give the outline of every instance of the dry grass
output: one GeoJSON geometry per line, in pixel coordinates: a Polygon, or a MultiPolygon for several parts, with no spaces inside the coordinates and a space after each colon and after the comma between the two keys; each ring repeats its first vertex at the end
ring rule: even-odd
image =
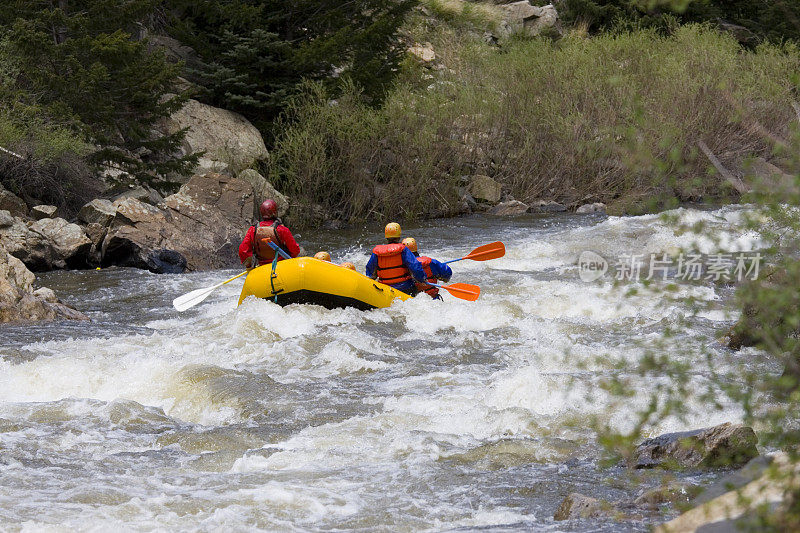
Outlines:
{"type": "Polygon", "coordinates": [[[646,31],[586,39],[573,32],[560,41],[515,39],[498,49],[454,33],[442,32],[433,44],[445,67],[422,88],[398,87],[379,110],[364,106],[353,91],[332,106],[318,90],[293,109],[297,122],[287,129],[277,148],[272,178],[286,185],[292,194],[330,208],[343,219],[400,216],[408,217],[458,211],[458,177],[478,173],[491,175],[519,200],[551,199],[571,204],[632,198],[702,200],[724,197],[732,193],[724,180],[707,172],[708,161],[697,153],[697,142],[703,140],[727,167],[739,168],[744,160],[755,155],[770,156],[772,144],[759,124],[780,135],[795,115],[790,104],[797,87],[792,77],[800,70],[800,53],[796,47],[763,46],[754,52],[742,51],[732,39],[700,26],[685,26],[668,38],[646,31]]]}

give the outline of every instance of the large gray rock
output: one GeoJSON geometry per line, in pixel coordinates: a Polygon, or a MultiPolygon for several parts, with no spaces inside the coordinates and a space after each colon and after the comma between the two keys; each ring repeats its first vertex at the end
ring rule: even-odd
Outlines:
{"type": "Polygon", "coordinates": [[[236,173],[250,167],[257,161],[267,159],[268,153],[262,137],[257,128],[239,114],[203,104],[195,100],[189,100],[182,108],[160,124],[159,129],[162,133],[173,134],[187,127],[188,132],[182,143],[180,150],[185,155],[198,152],[206,152],[199,160],[198,173],[229,171],[236,173]]]}
{"type": "Polygon", "coordinates": [[[197,270],[238,266],[238,246],[246,230],[252,223],[254,201],[252,186],[246,181],[219,174],[211,173],[204,176],[195,175],[177,193],[166,198],[164,202],[166,209],[160,209],[132,198],[126,198],[115,202],[116,214],[102,245],[102,265],[118,265],[149,269],[156,272],[173,272],[185,268],[197,270]]]}
{"type": "Polygon", "coordinates": [[[500,203],[488,210],[488,214],[499,216],[518,216],[527,213],[530,206],[520,201],[514,200],[504,202],[500,203]]]}
{"type": "Polygon", "coordinates": [[[561,33],[561,28],[558,14],[554,6],[550,4],[541,7],[531,5],[528,0],[523,0],[500,6],[505,24],[506,31],[523,31],[528,34],[533,36],[537,36],[550,29],[560,35],[561,33]]]}
{"type": "Polygon", "coordinates": [[[576,214],[604,213],[605,213],[606,207],[604,203],[596,202],[597,203],[586,204],[579,206],[576,210],[576,214]]]}
{"type": "Polygon", "coordinates": [[[36,220],[40,220],[46,218],[55,218],[57,214],[58,209],[56,206],[48,205],[38,205],[31,208],[30,212],[30,216],[36,220]]]}
{"type": "Polygon", "coordinates": [[[83,206],[78,213],[78,220],[86,224],[96,223],[102,226],[109,226],[116,213],[116,209],[112,202],[106,199],[94,199],[83,206]]]}
{"type": "Polygon", "coordinates": [[[531,204],[528,210],[529,213],[533,213],[540,214],[548,213],[563,212],[567,211],[567,207],[564,205],[554,201],[546,200],[537,200],[531,204]]]}
{"type": "Polygon", "coordinates": [[[67,306],[58,300],[52,290],[43,288],[33,291],[32,287],[35,277],[25,266],[21,261],[10,254],[0,244],[0,322],[47,320],[62,318],[89,320],[86,316],[72,308],[67,306]]]}
{"type": "Polygon", "coordinates": [[[30,227],[31,230],[45,236],[48,240],[54,252],[54,264],[64,264],[68,267],[78,267],[86,265],[88,253],[92,243],[81,226],[69,222],[61,218],[47,219],[36,220],[30,227]]]}
{"type": "Polygon", "coordinates": [[[9,211],[5,210],[0,210],[0,228],[11,227],[14,223],[14,218],[9,211]]]}
{"type": "Polygon", "coordinates": [[[780,515],[788,511],[800,486],[800,469],[796,461],[783,452],[774,455],[773,466],[769,469],[761,469],[762,475],[756,476],[754,480],[731,485],[722,493],[700,503],[690,510],[656,528],[655,533],[732,532],[748,530],[757,522],[753,521],[759,511],[763,512],[769,509],[772,516],[776,517],[776,523],[781,523],[780,515]]]}
{"type": "Polygon", "coordinates": [[[289,198],[278,191],[259,173],[255,170],[251,169],[246,169],[240,173],[237,177],[251,184],[255,196],[254,199],[254,217],[258,219],[258,208],[264,200],[270,198],[276,201],[278,205],[278,217],[284,217],[289,209],[289,198]]]}
{"type": "Polygon", "coordinates": [[[592,518],[602,516],[606,513],[602,502],[594,498],[588,497],[578,493],[571,493],[564,498],[556,511],[553,518],[557,521],[592,518]]]}
{"type": "Polygon", "coordinates": [[[636,448],[631,461],[635,468],[663,467],[668,468],[689,468],[739,465],[745,463],[758,455],[757,438],[752,428],[738,424],[726,423],[712,428],[683,432],[666,434],[643,442],[636,448]]]}
{"type": "Polygon", "coordinates": [[[499,203],[501,196],[501,185],[496,181],[488,176],[479,174],[472,177],[467,187],[467,191],[477,202],[486,202],[494,204],[499,203]]]}
{"type": "MultiPolygon", "coordinates": [[[[53,264],[56,260],[53,248],[48,238],[42,234],[31,229],[32,224],[14,216],[10,225],[4,219],[4,224],[0,226],[0,241],[7,252],[23,262],[27,267],[36,271],[45,271],[54,268],[64,268],[67,264],[53,264]]],[[[7,211],[0,211],[0,213],[7,213],[7,211]]]]}
{"type": "Polygon", "coordinates": [[[26,217],[28,213],[28,209],[26,203],[20,198],[0,185],[0,210],[4,210],[9,211],[12,216],[19,217],[26,217]]]}
{"type": "Polygon", "coordinates": [[[114,201],[119,199],[128,198],[134,198],[142,202],[157,206],[164,198],[156,191],[148,187],[138,186],[120,193],[113,197],[114,201]]]}

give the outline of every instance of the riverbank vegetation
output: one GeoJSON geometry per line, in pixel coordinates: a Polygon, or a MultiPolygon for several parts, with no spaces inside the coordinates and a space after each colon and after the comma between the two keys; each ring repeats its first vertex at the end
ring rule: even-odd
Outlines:
{"type": "Polygon", "coordinates": [[[769,156],[769,147],[752,127],[755,117],[773,134],[784,131],[793,114],[789,105],[797,89],[797,7],[789,1],[773,0],[757,7],[745,2],[655,2],[568,0],[558,3],[562,22],[536,36],[507,22],[503,9],[494,3],[439,0],[256,2],[241,0],[176,1],[138,0],[119,6],[115,0],[75,0],[52,3],[15,2],[0,15],[0,101],[7,112],[0,119],[0,145],[24,157],[24,166],[3,151],[1,184],[32,202],[56,203],[69,214],[98,191],[122,182],[150,184],[168,193],[189,174],[199,155],[178,151],[185,131],[166,132],[156,126],[189,97],[240,113],[258,127],[274,157],[258,168],[305,209],[324,207],[343,220],[390,216],[415,217],[457,213],[463,205],[462,177],[483,173],[501,182],[507,193],[524,200],[545,199],[574,204],[591,201],[617,202],[619,213],[644,211],[641,199],[656,199],[654,208],[685,200],[717,200],[737,195],[724,180],[707,175],[707,156],[697,154],[701,140],[722,163],[742,175],[748,158],[769,156]],[[35,175],[57,175],[61,187],[52,195],[35,175]],[[409,49],[428,46],[435,59],[419,60],[409,49]],[[54,136],[75,142],[52,145],[54,136]]]}
{"type": "Polygon", "coordinates": [[[641,200],[656,200],[661,207],[684,201],[718,201],[739,195],[722,176],[708,174],[709,161],[697,148],[701,140],[727,166],[743,172],[748,158],[771,156],[770,142],[755,122],[780,135],[795,116],[791,104],[798,88],[795,74],[800,66],[800,51],[795,44],[762,44],[754,50],[742,49],[733,38],[704,25],[683,25],[667,36],[650,29],[610,33],[588,38],[574,30],[558,40],[512,36],[500,46],[484,42],[480,36],[444,28],[422,28],[430,22],[420,19],[411,34],[431,38],[439,63],[434,69],[411,63],[405,68],[423,70],[422,74],[404,76],[379,109],[365,103],[354,86],[334,100],[322,87],[313,87],[290,108],[287,124],[275,147],[272,178],[294,196],[325,205],[348,218],[406,216],[458,210],[457,188],[460,177],[485,173],[500,182],[515,198],[528,202],[543,198],[571,205],[597,201],[622,204],[621,211],[642,209],[641,200]]]}

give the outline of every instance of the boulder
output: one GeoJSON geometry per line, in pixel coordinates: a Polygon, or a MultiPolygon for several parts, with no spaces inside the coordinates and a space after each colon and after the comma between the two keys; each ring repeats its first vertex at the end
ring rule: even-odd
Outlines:
{"type": "Polygon", "coordinates": [[[435,61],[436,57],[435,52],[431,43],[427,43],[423,44],[415,43],[413,46],[409,47],[408,52],[424,63],[429,63],[435,61]]]}
{"type": "Polygon", "coordinates": [[[78,214],[78,220],[86,224],[90,224],[95,223],[105,227],[110,224],[116,213],[116,209],[112,202],[106,199],[95,199],[84,205],[80,210],[78,214]]]}
{"type": "Polygon", "coordinates": [[[19,217],[26,217],[28,213],[28,209],[26,203],[20,198],[0,185],[0,210],[7,210],[12,216],[19,217]]]}
{"type": "Polygon", "coordinates": [[[720,484],[726,486],[722,493],[712,498],[694,502],[697,506],[675,518],[655,528],[655,533],[732,532],[751,529],[757,522],[759,512],[768,512],[775,520],[775,524],[781,524],[781,515],[797,505],[794,496],[800,488],[800,469],[795,461],[785,453],[779,453],[774,456],[773,466],[769,469],[761,469],[762,473],[752,480],[743,481],[751,476],[745,476],[742,483],[725,484],[723,479],[720,484]]]}
{"type": "Polygon", "coordinates": [[[494,206],[488,210],[488,214],[499,216],[518,216],[527,213],[530,206],[520,201],[514,200],[503,202],[494,206]]]}
{"type": "Polygon", "coordinates": [[[145,268],[155,272],[176,272],[184,269],[197,270],[236,266],[240,264],[237,253],[238,246],[248,226],[252,225],[254,202],[252,186],[246,181],[215,173],[210,173],[204,176],[194,175],[178,192],[166,198],[164,202],[166,209],[160,209],[132,198],[125,198],[115,202],[116,213],[102,244],[102,264],[145,268]]]}
{"type": "Polygon", "coordinates": [[[494,204],[499,203],[501,196],[501,186],[498,182],[486,175],[474,175],[471,179],[467,187],[467,192],[478,202],[486,202],[494,204]]]}
{"type": "Polygon", "coordinates": [[[580,519],[595,518],[606,514],[605,505],[599,500],[585,496],[579,493],[571,493],[566,496],[557,509],[554,515],[554,520],[559,521],[575,519],[580,519]]]}
{"type": "Polygon", "coordinates": [[[0,244],[0,322],[47,320],[62,318],[88,320],[86,316],[58,300],[52,290],[45,288],[40,288],[35,291],[32,290],[32,285],[35,280],[34,276],[21,261],[7,252],[4,247],[0,244]]]}
{"type": "Polygon", "coordinates": [[[562,32],[558,14],[554,6],[550,4],[543,6],[534,6],[527,0],[523,0],[499,6],[502,10],[504,25],[503,24],[504,32],[517,31],[523,31],[529,35],[533,36],[537,36],[547,31],[553,31],[560,36],[562,32]]]}
{"type": "Polygon", "coordinates": [[[11,227],[14,223],[14,218],[9,211],[5,210],[0,210],[0,228],[11,227]]]}
{"type": "Polygon", "coordinates": [[[90,239],[92,243],[88,255],[88,263],[92,265],[99,265],[102,260],[102,244],[108,230],[106,226],[94,222],[86,225],[84,229],[88,238],[90,239]]]}
{"type": "Polygon", "coordinates": [[[634,501],[635,505],[648,509],[657,509],[663,504],[686,504],[703,490],[701,486],[689,483],[675,482],[647,490],[640,494],[634,501]]]}
{"type": "MultiPolygon", "coordinates": [[[[7,224],[7,217],[3,216],[4,222],[0,227],[0,241],[7,252],[23,262],[29,268],[35,271],[44,271],[52,269],[53,267],[62,268],[66,266],[65,264],[54,264],[55,258],[51,243],[44,235],[31,229],[30,224],[20,218],[12,217],[11,224],[7,224]]],[[[0,211],[0,213],[9,213],[6,211],[0,211]]]]}
{"type": "Polygon", "coordinates": [[[262,175],[255,170],[251,169],[247,169],[240,173],[237,177],[251,184],[254,195],[254,210],[253,217],[259,218],[258,208],[264,200],[270,198],[276,201],[278,205],[278,217],[285,217],[289,209],[289,198],[276,190],[262,175]]]}
{"type": "Polygon", "coordinates": [[[31,230],[46,237],[54,252],[53,265],[65,265],[72,268],[86,265],[88,253],[92,243],[81,226],[68,222],[61,218],[47,219],[36,220],[30,227],[31,230]]]}
{"type": "Polygon", "coordinates": [[[586,204],[582,205],[576,209],[576,213],[578,214],[601,213],[605,213],[606,207],[604,203],[597,202],[597,203],[586,204]]]}
{"type": "Polygon", "coordinates": [[[696,468],[739,465],[745,463],[758,455],[757,438],[752,428],[738,424],[726,423],[715,427],[691,431],[665,434],[655,438],[646,440],[637,447],[631,459],[632,465],[636,468],[664,467],[669,468],[696,468]]]}
{"type": "Polygon", "coordinates": [[[185,128],[189,128],[180,148],[182,155],[200,152],[205,152],[199,161],[198,173],[226,171],[237,173],[268,157],[268,153],[262,137],[257,128],[239,114],[226,110],[213,107],[190,99],[183,107],[161,123],[158,129],[165,134],[173,134],[185,128]]]}
{"type": "Polygon", "coordinates": [[[113,200],[128,198],[134,198],[142,202],[157,206],[164,198],[156,191],[148,187],[138,186],[120,193],[113,197],[113,200]]]}
{"type": "Polygon", "coordinates": [[[39,220],[47,218],[55,218],[57,214],[58,209],[56,206],[48,205],[38,205],[31,208],[30,212],[30,216],[36,220],[39,220]]]}
{"type": "Polygon", "coordinates": [[[532,203],[531,202],[528,212],[537,214],[546,213],[563,212],[567,211],[567,207],[564,205],[553,201],[547,200],[538,200],[532,203]]]}

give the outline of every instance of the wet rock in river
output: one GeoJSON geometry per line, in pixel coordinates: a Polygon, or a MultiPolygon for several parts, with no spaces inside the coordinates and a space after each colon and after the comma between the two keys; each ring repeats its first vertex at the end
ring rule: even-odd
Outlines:
{"type": "Polygon", "coordinates": [[[538,200],[531,203],[528,212],[531,213],[548,213],[563,212],[567,211],[567,207],[560,203],[548,200],[538,200]]]}
{"type": "Polygon", "coordinates": [[[758,455],[757,438],[752,428],[738,424],[725,423],[711,428],[691,431],[665,434],[655,438],[646,440],[637,447],[631,460],[632,464],[635,468],[650,468],[654,467],[671,468],[689,468],[741,465],[758,455]]]}
{"type": "Polygon", "coordinates": [[[60,318],[88,320],[88,317],[59,301],[52,290],[45,288],[40,288],[34,291],[32,287],[35,277],[20,260],[10,254],[0,244],[0,323],[4,322],[50,320],[60,318]]]}
{"type": "Polygon", "coordinates": [[[642,493],[634,500],[634,505],[649,509],[657,509],[663,504],[670,504],[687,503],[693,498],[702,492],[703,488],[701,486],[690,483],[673,482],[668,484],[647,490],[642,493]]]}
{"type": "Polygon", "coordinates": [[[61,218],[44,218],[33,223],[30,227],[32,231],[46,236],[53,251],[53,264],[61,268],[85,266],[88,253],[92,243],[81,226],[68,222],[61,218]]]}
{"type": "Polygon", "coordinates": [[[512,200],[500,203],[488,210],[488,214],[499,216],[518,216],[527,213],[529,206],[521,201],[515,200],[512,200]]]}
{"type": "Polygon", "coordinates": [[[553,518],[557,521],[576,519],[596,518],[608,514],[609,505],[604,503],[597,499],[586,496],[579,493],[570,493],[563,500],[556,511],[553,518]]]}
{"type": "Polygon", "coordinates": [[[182,266],[191,270],[238,266],[237,248],[246,230],[252,223],[254,196],[252,186],[246,181],[215,173],[210,173],[203,176],[196,175],[175,194],[165,198],[166,209],[160,209],[132,198],[115,201],[116,213],[102,245],[102,264],[107,265],[131,266],[158,272],[177,272],[182,266]]]}
{"type": "Polygon", "coordinates": [[[578,214],[601,213],[605,213],[606,209],[605,203],[597,202],[596,203],[586,204],[582,205],[576,209],[576,213],[578,214]]]}
{"type": "Polygon", "coordinates": [[[783,452],[770,457],[756,459],[741,470],[721,480],[713,485],[692,502],[696,507],[661,525],[655,529],[656,533],[726,532],[740,531],[757,524],[759,510],[766,511],[780,524],[780,515],[785,512],[790,505],[795,505],[793,498],[800,486],[796,461],[783,452]]]}

